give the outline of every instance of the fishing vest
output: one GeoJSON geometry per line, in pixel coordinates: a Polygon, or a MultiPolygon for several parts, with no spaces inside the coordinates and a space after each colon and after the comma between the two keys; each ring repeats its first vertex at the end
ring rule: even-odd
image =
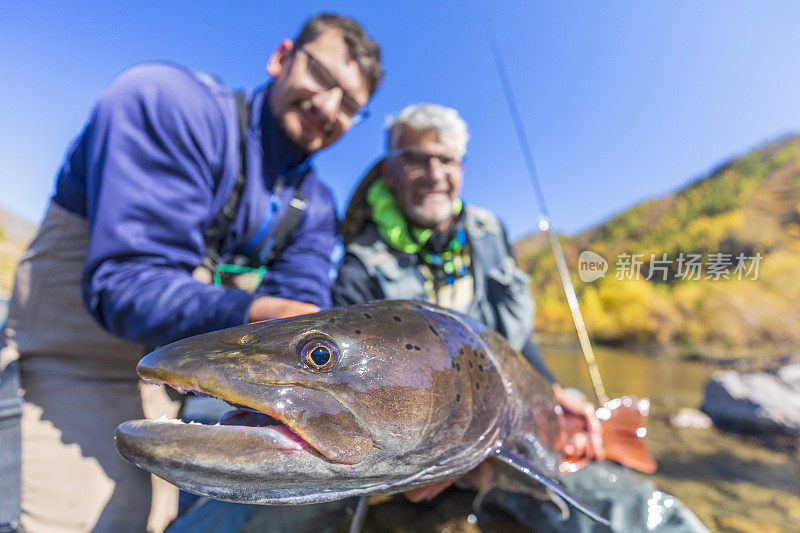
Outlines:
{"type": "MultiPolygon", "coordinates": [[[[515,349],[520,350],[532,333],[534,305],[528,286],[529,276],[517,267],[515,260],[508,252],[503,229],[496,217],[486,210],[467,205],[465,216],[465,227],[471,255],[470,273],[474,281],[474,294],[472,302],[464,313],[503,335],[515,349]]],[[[377,281],[386,299],[410,299],[431,302],[431,298],[425,288],[425,277],[421,270],[422,264],[417,254],[407,254],[393,249],[380,237],[374,224],[368,224],[362,233],[346,246],[346,251],[357,257],[365,267],[371,278],[377,281]]]]}

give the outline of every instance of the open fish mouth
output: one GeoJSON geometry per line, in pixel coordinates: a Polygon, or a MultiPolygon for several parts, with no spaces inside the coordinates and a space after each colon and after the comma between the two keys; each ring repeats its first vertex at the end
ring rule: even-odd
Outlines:
{"type": "MultiPolygon", "coordinates": [[[[206,393],[198,389],[178,386],[172,384],[162,383],[165,385],[171,387],[180,393],[220,400],[224,401],[231,409],[222,414],[214,426],[236,426],[253,428],[261,438],[271,449],[290,451],[295,450],[316,451],[316,449],[312,446],[289,425],[280,419],[281,415],[277,410],[271,410],[271,415],[248,406],[228,401],[221,397],[206,393]]],[[[177,420],[176,422],[183,424],[188,422],[177,420]]],[[[335,460],[337,457],[326,457],[330,460],[335,460]]],[[[195,421],[187,424],[198,425],[195,421]]],[[[152,384],[160,384],[151,381],[152,384]]]]}
{"type": "Polygon", "coordinates": [[[179,341],[151,352],[140,361],[137,371],[145,382],[167,385],[179,391],[218,398],[232,406],[216,425],[205,425],[164,418],[123,422],[115,431],[115,440],[118,451],[127,459],[159,475],[159,471],[172,473],[177,470],[188,476],[192,471],[216,475],[249,475],[274,470],[277,465],[299,472],[315,468],[329,469],[362,462],[373,448],[373,439],[346,405],[329,392],[310,384],[282,379],[283,372],[259,375],[247,370],[251,358],[233,356],[225,348],[208,351],[203,335],[179,341]]]}
{"type": "Polygon", "coordinates": [[[188,383],[165,382],[148,378],[148,382],[168,385],[179,391],[218,398],[231,405],[231,410],[225,413],[215,425],[206,425],[165,418],[129,421],[119,425],[115,437],[120,454],[133,461],[168,459],[175,461],[178,455],[201,462],[204,457],[215,458],[217,468],[222,457],[232,467],[244,456],[254,459],[254,454],[265,460],[274,452],[311,454],[330,462],[344,464],[355,464],[361,462],[372,448],[372,440],[345,406],[323,391],[295,385],[270,385],[258,384],[258,397],[250,397],[237,390],[219,391],[188,383]]]}

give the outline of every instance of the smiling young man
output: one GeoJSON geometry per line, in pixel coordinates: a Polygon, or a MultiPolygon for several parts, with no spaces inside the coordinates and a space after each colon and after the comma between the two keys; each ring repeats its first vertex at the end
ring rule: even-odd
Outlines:
{"type": "MultiPolygon", "coordinates": [[[[379,48],[354,20],[327,13],[309,20],[295,39],[281,42],[266,64],[273,81],[261,88],[236,94],[208,74],[169,64],[143,64],[124,71],[101,95],[86,126],[66,155],[48,212],[17,273],[0,360],[2,391],[11,391],[19,375],[25,393],[22,414],[22,526],[25,531],[144,531],[151,502],[150,477],[118,456],[111,438],[116,424],[170,408],[156,391],[140,387],[135,368],[145,350],[183,337],[245,323],[311,312],[330,305],[331,255],[338,229],[332,192],[318,180],[310,166],[312,154],[331,145],[364,116],[366,105],[382,77],[379,48]]],[[[8,433],[0,459],[1,510],[7,527],[14,528],[16,498],[4,491],[19,478],[19,456],[13,457],[18,434],[8,433]]],[[[151,520],[151,530],[164,527],[175,507],[151,520]]]]}

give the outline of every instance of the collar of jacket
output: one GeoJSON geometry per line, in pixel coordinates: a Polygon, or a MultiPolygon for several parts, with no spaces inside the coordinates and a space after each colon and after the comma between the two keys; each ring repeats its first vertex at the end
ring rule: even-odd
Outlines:
{"type": "Polygon", "coordinates": [[[294,177],[295,171],[303,167],[312,156],[304,152],[287,138],[272,115],[268,104],[269,92],[274,89],[271,81],[268,85],[257,88],[253,93],[251,99],[251,106],[250,129],[251,133],[260,139],[260,144],[263,157],[262,166],[265,183],[269,189],[273,188],[274,183],[279,174],[283,173],[289,183],[294,177]]]}

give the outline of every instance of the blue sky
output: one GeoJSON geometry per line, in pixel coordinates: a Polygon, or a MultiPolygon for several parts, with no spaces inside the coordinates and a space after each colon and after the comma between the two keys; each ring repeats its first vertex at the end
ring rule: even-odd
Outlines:
{"type": "Polygon", "coordinates": [[[370,106],[374,116],[317,158],[317,166],[343,207],[359,176],[382,152],[382,118],[412,102],[427,101],[456,107],[470,124],[471,136],[464,199],[500,213],[514,239],[535,230],[538,212],[484,33],[483,19],[490,16],[503,53],[556,229],[570,233],[578,232],[642,200],[673,191],[727,159],[782,134],[800,131],[800,3],[775,1],[559,2],[358,2],[176,1],[172,2],[110,1],[3,1],[0,10],[0,204],[36,222],[42,216],[64,153],[83,125],[96,95],[127,65],[154,59],[174,61],[216,74],[233,87],[253,86],[267,81],[263,65],[281,38],[293,36],[307,16],[329,9],[357,18],[383,47],[388,77],[370,106]]]}

